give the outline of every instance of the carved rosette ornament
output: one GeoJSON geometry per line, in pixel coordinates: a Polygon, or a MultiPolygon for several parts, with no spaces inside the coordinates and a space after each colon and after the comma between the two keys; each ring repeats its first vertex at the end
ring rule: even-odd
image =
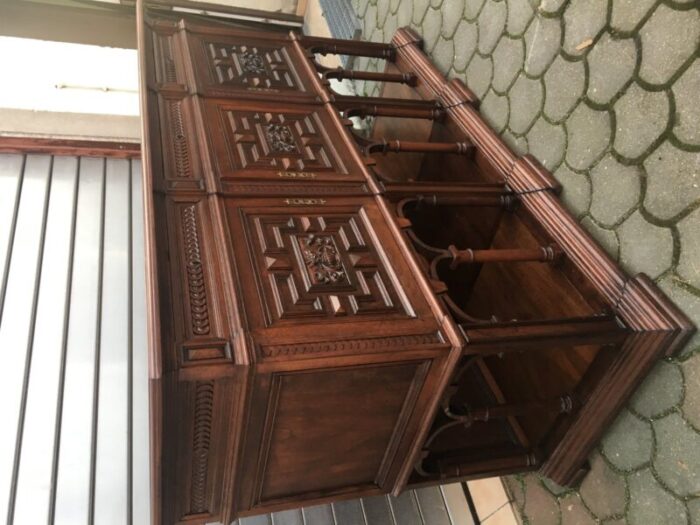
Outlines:
{"type": "Polygon", "coordinates": [[[300,240],[303,256],[313,283],[316,284],[336,284],[346,280],[346,274],[333,239],[329,236],[322,236],[310,235],[300,240]]]}
{"type": "Polygon", "coordinates": [[[292,132],[288,126],[281,124],[267,124],[265,127],[265,133],[268,144],[273,151],[283,153],[288,153],[299,152],[292,132]]]}
{"type": "Polygon", "coordinates": [[[242,69],[247,73],[260,75],[266,73],[263,57],[258,54],[254,52],[249,51],[245,51],[238,55],[239,57],[242,69]]]}

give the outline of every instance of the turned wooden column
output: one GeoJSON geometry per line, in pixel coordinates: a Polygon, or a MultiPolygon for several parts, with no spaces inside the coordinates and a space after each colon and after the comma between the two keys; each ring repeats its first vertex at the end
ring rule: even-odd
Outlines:
{"type": "Polygon", "coordinates": [[[449,245],[448,250],[452,256],[452,260],[449,268],[454,269],[462,264],[496,262],[552,262],[557,260],[564,254],[558,246],[554,245],[541,246],[533,249],[495,249],[475,250],[469,249],[459,250],[453,245],[449,245]]]}
{"type": "Polygon", "coordinates": [[[384,139],[380,142],[375,142],[370,144],[365,147],[366,154],[391,152],[396,153],[410,152],[429,153],[447,153],[463,155],[472,154],[474,150],[474,146],[468,142],[420,142],[393,140],[388,140],[384,139]]]}
{"type": "Polygon", "coordinates": [[[357,40],[348,40],[304,35],[299,37],[300,42],[302,46],[308,49],[311,53],[324,55],[329,54],[337,54],[355,56],[361,56],[385,59],[391,61],[395,61],[396,49],[392,44],[380,43],[357,40]]]}

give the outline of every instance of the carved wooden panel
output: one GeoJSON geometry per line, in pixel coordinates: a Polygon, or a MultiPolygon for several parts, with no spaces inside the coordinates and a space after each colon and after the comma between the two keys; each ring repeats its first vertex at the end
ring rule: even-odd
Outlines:
{"type": "Polygon", "coordinates": [[[159,182],[160,189],[189,191],[206,189],[202,174],[201,159],[196,138],[196,118],[194,114],[193,102],[191,98],[167,94],[160,94],[158,98],[159,126],[160,130],[163,166],[161,178],[159,182]]]}
{"type": "Polygon", "coordinates": [[[330,352],[349,353],[380,352],[403,346],[392,344],[391,337],[417,337],[402,343],[407,346],[441,346],[442,342],[421,293],[373,200],[362,198],[314,198],[240,199],[228,198],[224,205],[234,250],[233,257],[239,267],[246,311],[253,326],[263,329],[255,332],[263,355],[274,358],[280,355],[307,357],[330,352]],[[341,342],[341,332],[354,340],[375,338],[362,343],[341,342]],[[306,344],[287,346],[290,337],[306,344]],[[313,341],[326,344],[314,346],[313,341]]]}
{"type": "Polygon", "coordinates": [[[248,458],[253,486],[253,506],[272,505],[287,498],[305,498],[344,492],[349,487],[371,492],[383,488],[387,474],[424,382],[431,361],[410,362],[333,368],[274,374],[258,383],[257,400],[268,399],[264,406],[253,403],[266,415],[260,437],[256,436],[248,458]]]}
{"type": "Polygon", "coordinates": [[[269,106],[238,104],[220,100],[206,100],[205,105],[205,119],[215,167],[216,182],[224,191],[299,194],[301,187],[305,193],[317,191],[328,194],[343,192],[359,193],[366,191],[365,178],[361,168],[346,148],[344,142],[345,138],[340,132],[325,106],[294,105],[273,108],[269,106]],[[263,187],[250,184],[265,179],[270,182],[263,187]],[[320,183],[331,181],[340,184],[336,185],[320,183]]]}
{"type": "Polygon", "coordinates": [[[302,59],[286,35],[266,35],[262,37],[244,32],[238,35],[209,33],[205,35],[194,31],[189,35],[190,59],[194,67],[197,87],[201,93],[211,96],[235,96],[239,98],[248,98],[278,100],[280,96],[309,100],[318,100],[310,80],[305,78],[306,70],[301,63],[302,59]]]}
{"type": "Polygon", "coordinates": [[[154,57],[154,68],[150,71],[148,77],[150,86],[162,92],[181,93],[186,93],[188,89],[188,83],[182,56],[181,36],[176,26],[161,23],[152,33],[152,37],[148,43],[154,57]]]}
{"type": "Polygon", "coordinates": [[[169,225],[171,229],[171,259],[173,310],[177,347],[171,365],[185,368],[222,365],[231,365],[232,357],[227,328],[221,313],[223,306],[219,290],[221,278],[217,257],[210,242],[212,229],[208,203],[205,197],[174,197],[167,200],[169,225]]]}

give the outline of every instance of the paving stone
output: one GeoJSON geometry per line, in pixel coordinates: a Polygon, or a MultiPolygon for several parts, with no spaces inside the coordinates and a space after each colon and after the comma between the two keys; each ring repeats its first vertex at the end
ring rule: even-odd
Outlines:
{"type": "Polygon", "coordinates": [[[678,365],[664,361],[659,361],[635,393],[631,400],[630,405],[636,412],[644,417],[655,418],[679,404],[683,398],[683,376],[678,365]]]}
{"type": "Polygon", "coordinates": [[[546,94],[544,112],[547,117],[558,122],[564,119],[569,112],[579,100],[584,92],[586,80],[585,71],[583,62],[570,62],[559,56],[554,61],[544,76],[546,94]]]}
{"type": "Polygon", "coordinates": [[[533,475],[526,478],[526,487],[525,492],[526,496],[524,508],[524,513],[528,518],[531,523],[539,525],[558,525],[559,519],[559,507],[557,501],[541,484],[539,479],[533,475]]]}
{"type": "Polygon", "coordinates": [[[475,23],[471,23],[464,20],[459,22],[453,39],[455,47],[454,68],[459,71],[464,71],[475,52],[477,46],[478,36],[478,27],[475,23]]]}
{"type": "Polygon", "coordinates": [[[535,123],[527,134],[530,151],[547,169],[552,170],[558,166],[563,159],[566,146],[566,133],[562,125],[554,125],[547,122],[544,118],[540,117],[535,123]]]}
{"type": "Polygon", "coordinates": [[[627,410],[623,410],[602,439],[602,450],[606,458],[616,467],[622,470],[630,470],[638,468],[651,460],[653,438],[650,425],[636,417],[627,410]]]}
{"type": "Polygon", "coordinates": [[[673,245],[673,237],[670,229],[654,225],[646,221],[637,210],[616,229],[620,240],[620,263],[632,274],[643,272],[653,279],[657,277],[668,269],[672,265],[673,245]]]}
{"type": "Polygon", "coordinates": [[[509,89],[519,72],[523,68],[524,54],[524,44],[522,40],[509,38],[507,35],[503,35],[500,40],[495,49],[492,56],[494,63],[494,75],[492,84],[495,90],[503,94],[509,89]]]}
{"type": "Polygon", "coordinates": [[[621,220],[638,204],[641,188],[642,173],[639,167],[622,165],[611,155],[606,155],[590,172],[592,187],[592,199],[590,212],[594,219],[606,227],[612,227],[621,220]]]}
{"type": "Polygon", "coordinates": [[[507,18],[506,29],[508,33],[513,36],[521,36],[525,31],[535,12],[530,3],[529,0],[507,0],[507,9],[508,13],[507,18]]]}
{"type": "Polygon", "coordinates": [[[595,40],[604,27],[606,23],[608,0],[572,0],[566,8],[563,15],[565,27],[564,32],[563,48],[566,53],[573,56],[583,55],[590,50],[590,46],[582,47],[589,40],[595,40]]]}
{"type": "Polygon", "coordinates": [[[467,20],[474,21],[478,16],[486,0],[464,0],[464,15],[467,20]]]}
{"type": "Polygon", "coordinates": [[[525,499],[525,494],[521,483],[519,479],[515,476],[507,476],[502,478],[505,483],[509,497],[513,503],[514,506],[519,509],[522,509],[525,499]]]}
{"type": "MultiPolygon", "coordinates": [[[[412,0],[408,3],[413,5],[413,11],[412,20],[413,24],[420,25],[427,12],[430,5],[430,0],[412,0]]],[[[405,2],[408,0],[402,0],[405,2]]]]}
{"type": "Polygon", "coordinates": [[[485,97],[483,99],[480,107],[480,111],[482,115],[495,131],[500,133],[504,129],[507,124],[509,111],[508,100],[507,96],[501,96],[497,94],[492,90],[489,90],[485,97]]]}
{"type": "Polygon", "coordinates": [[[567,0],[539,0],[535,3],[538,4],[538,11],[551,14],[555,13],[560,10],[567,0]]]}
{"type": "Polygon", "coordinates": [[[527,141],[525,137],[517,137],[510,132],[507,131],[502,134],[503,139],[509,147],[517,153],[523,155],[529,152],[529,147],[527,141]]]}
{"type": "Polygon", "coordinates": [[[594,525],[597,523],[585,507],[579,496],[575,494],[572,494],[565,497],[560,500],[561,518],[561,525],[594,525]]]}
{"type": "Polygon", "coordinates": [[[625,94],[615,103],[614,108],[616,118],[617,130],[614,142],[614,148],[621,155],[631,160],[642,156],[645,152],[659,137],[666,130],[668,123],[670,106],[667,94],[663,92],[651,92],[645,90],[635,83],[630,86],[625,94]]]}
{"type": "Polygon", "coordinates": [[[678,139],[688,144],[700,145],[700,104],[698,104],[698,93],[700,93],[700,59],[696,59],[695,61],[674,84],[672,89],[676,106],[675,122],[673,130],[678,139]]]}
{"type": "Polygon", "coordinates": [[[510,108],[510,129],[516,133],[525,133],[536,119],[541,107],[543,94],[543,89],[540,81],[527,78],[524,74],[520,74],[513,85],[509,92],[510,108]]]}
{"type": "Polygon", "coordinates": [[[524,36],[526,45],[525,71],[532,76],[538,76],[542,75],[553,61],[559,50],[561,38],[561,27],[559,19],[547,18],[539,16],[531,23],[524,36]]]}
{"type": "Polygon", "coordinates": [[[691,525],[700,525],[700,498],[695,498],[697,499],[692,500],[687,503],[688,512],[690,517],[690,521],[691,525]]]}
{"type": "Polygon", "coordinates": [[[560,485],[548,478],[542,476],[541,481],[549,491],[557,497],[565,493],[570,491],[571,489],[564,487],[560,485]]]}
{"type": "Polygon", "coordinates": [[[402,27],[410,25],[413,13],[413,2],[404,1],[400,2],[397,12],[398,22],[398,27],[402,27]]]}
{"type": "Polygon", "coordinates": [[[383,28],[389,13],[390,7],[390,0],[377,0],[377,23],[378,27],[383,28]]]}
{"type": "Polygon", "coordinates": [[[654,421],[653,426],[655,432],[657,447],[656,455],[653,461],[654,468],[660,480],[675,494],[682,497],[700,494],[700,435],[688,425],[678,413],[672,413],[664,418],[654,421]]]}
{"type": "Polygon", "coordinates": [[[590,204],[591,188],[589,180],[585,175],[572,171],[566,164],[562,164],[554,173],[555,178],[562,184],[563,188],[561,196],[564,205],[578,217],[588,212],[590,204]]]}
{"type": "Polygon", "coordinates": [[[591,470],[582,483],[579,491],[582,499],[597,518],[601,519],[624,513],[626,502],[626,485],[624,477],[614,472],[599,454],[595,454],[591,459],[591,470]]]}
{"type": "Polygon", "coordinates": [[[366,12],[370,4],[370,0],[357,0],[358,5],[357,7],[357,11],[356,11],[359,17],[364,18],[366,14],[366,12]]]}
{"type": "Polygon", "coordinates": [[[593,222],[589,217],[585,217],[581,222],[584,227],[591,235],[614,260],[619,260],[619,242],[615,233],[615,232],[601,227],[593,222]]]}
{"type": "Polygon", "coordinates": [[[390,12],[394,14],[396,14],[399,7],[401,3],[401,0],[390,0],[390,12]]]}
{"type": "Polygon", "coordinates": [[[639,32],[642,43],[642,58],[639,74],[642,79],[652,84],[665,84],[696,50],[700,39],[700,15],[697,10],[691,10],[677,11],[661,3],[651,17],[642,27],[639,32]]]}
{"type": "Polygon", "coordinates": [[[612,0],[612,4],[611,27],[617,31],[622,32],[629,32],[633,31],[652,7],[657,3],[656,0],[612,0]]]}
{"type": "Polygon", "coordinates": [[[609,33],[605,33],[586,57],[589,68],[589,82],[587,95],[590,100],[599,104],[606,104],[612,100],[632,77],[636,66],[637,52],[633,38],[623,39],[613,39],[609,33]]]}
{"type": "Polygon", "coordinates": [[[430,3],[431,7],[436,9],[441,7],[443,3],[443,0],[430,0],[430,3]]]}
{"type": "Polygon", "coordinates": [[[506,21],[507,13],[506,3],[503,1],[488,0],[478,17],[479,31],[479,43],[478,48],[480,53],[487,55],[492,53],[504,29],[506,21]]]}
{"type": "Polygon", "coordinates": [[[440,35],[442,20],[442,11],[429,8],[423,20],[422,26],[422,34],[424,41],[424,48],[428,54],[432,52],[440,35]]]}
{"type": "Polygon", "coordinates": [[[619,518],[615,519],[607,520],[600,522],[604,525],[627,525],[628,521],[623,518],[619,518]]]}
{"type": "Polygon", "coordinates": [[[483,58],[475,53],[466,71],[467,85],[474,93],[478,98],[482,98],[487,91],[490,85],[493,72],[493,66],[492,61],[489,57],[483,58]]]}
{"type": "Polygon", "coordinates": [[[449,39],[453,37],[458,26],[461,20],[464,9],[463,3],[459,1],[454,1],[448,0],[443,3],[441,8],[442,12],[442,17],[443,23],[441,33],[444,38],[449,39]]]}
{"type": "Polygon", "coordinates": [[[695,428],[700,430],[700,354],[695,354],[680,365],[683,371],[685,391],[685,397],[681,408],[685,417],[695,428]]]}
{"type": "Polygon", "coordinates": [[[575,169],[588,169],[605,151],[610,143],[611,129],[610,116],[607,111],[597,111],[581,103],[577,107],[567,119],[566,124],[568,143],[566,158],[570,166],[575,169]]]}
{"type": "Polygon", "coordinates": [[[700,234],[700,209],[697,209],[679,222],[677,226],[681,244],[681,253],[676,270],[681,277],[687,282],[700,289],[700,234]]]}
{"type": "Polygon", "coordinates": [[[687,152],[679,149],[668,142],[664,142],[661,146],[648,156],[644,163],[647,174],[647,190],[644,202],[646,209],[660,219],[667,219],[675,216],[700,197],[700,153],[687,152]]]}
{"type": "Polygon", "coordinates": [[[633,474],[629,477],[630,499],[635,502],[630,508],[628,515],[628,521],[630,525],[638,525],[683,524],[687,523],[687,514],[684,505],[677,499],[662,488],[657,482],[649,470],[644,470],[633,474]]]}
{"type": "Polygon", "coordinates": [[[454,54],[454,45],[452,40],[447,40],[440,36],[437,43],[434,48],[431,56],[435,65],[442,73],[446,73],[451,67],[454,54]]]}
{"type": "MultiPolygon", "coordinates": [[[[685,287],[680,279],[672,275],[668,275],[661,279],[657,282],[658,286],[664,291],[671,301],[679,307],[690,319],[696,326],[700,326],[700,297],[694,294],[685,287]]],[[[684,349],[680,353],[680,357],[685,356],[700,349],[700,333],[696,332],[690,340],[684,349]]],[[[690,395],[686,393],[686,399],[690,395]]]]}
{"type": "Polygon", "coordinates": [[[362,21],[363,25],[363,34],[367,40],[371,40],[371,36],[377,26],[377,6],[374,4],[370,4],[367,9],[364,17],[362,21]]]}
{"type": "Polygon", "coordinates": [[[400,27],[397,14],[390,13],[383,25],[383,32],[386,38],[386,41],[390,41],[397,29],[400,27]]]}
{"type": "MultiPolygon", "coordinates": [[[[382,31],[379,27],[375,27],[370,38],[370,42],[384,42],[384,31],[382,31]]],[[[380,71],[378,70],[376,61],[375,60],[373,70],[376,71],[380,71]]]]}

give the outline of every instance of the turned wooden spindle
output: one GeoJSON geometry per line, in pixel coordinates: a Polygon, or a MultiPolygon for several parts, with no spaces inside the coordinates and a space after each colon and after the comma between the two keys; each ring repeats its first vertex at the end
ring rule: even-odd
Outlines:
{"type": "Polygon", "coordinates": [[[394,106],[387,104],[383,105],[373,104],[365,104],[349,109],[343,112],[343,116],[347,118],[354,117],[365,118],[370,116],[375,117],[416,118],[430,120],[439,120],[443,119],[445,115],[445,111],[438,107],[430,108],[416,108],[401,106],[394,106]]]}
{"type": "Polygon", "coordinates": [[[319,67],[317,64],[317,70],[321,71],[323,78],[328,80],[333,79],[340,81],[347,79],[350,80],[365,80],[383,82],[401,83],[414,87],[417,81],[417,76],[413,73],[388,73],[368,71],[360,71],[345,69],[341,67],[333,68],[319,67]]]}
{"type": "Polygon", "coordinates": [[[439,102],[435,100],[418,100],[383,97],[371,97],[336,94],[333,97],[334,104],[346,118],[353,117],[383,116],[390,117],[438,120],[443,119],[446,113],[439,102]]]}
{"type": "Polygon", "coordinates": [[[486,422],[496,419],[506,419],[512,417],[517,417],[537,413],[559,414],[569,413],[575,408],[575,398],[568,394],[559,397],[542,400],[529,401],[520,403],[508,403],[479,408],[467,408],[465,414],[455,415],[457,418],[475,422],[486,422]]]}
{"type": "Polygon", "coordinates": [[[474,146],[467,142],[449,142],[445,143],[439,142],[418,142],[383,139],[381,142],[374,142],[365,147],[365,154],[394,152],[395,153],[411,152],[428,153],[449,153],[463,155],[473,154],[474,146]]]}
{"type": "Polygon", "coordinates": [[[614,315],[606,313],[584,317],[565,318],[529,321],[506,321],[491,323],[461,323],[459,326],[468,344],[464,353],[481,356],[516,352],[555,349],[564,351],[582,345],[618,345],[628,336],[628,330],[622,327],[614,315]]]}
{"type": "Polygon", "coordinates": [[[308,49],[311,53],[324,55],[329,54],[337,54],[353,56],[360,56],[384,59],[391,61],[395,61],[396,49],[392,44],[361,41],[357,40],[346,40],[323,37],[307,36],[301,36],[300,41],[302,46],[308,49]]]}
{"type": "Polygon", "coordinates": [[[452,256],[452,260],[449,268],[454,269],[462,264],[496,262],[552,262],[556,261],[564,254],[558,246],[553,244],[532,249],[498,249],[476,250],[469,249],[459,250],[453,245],[448,246],[448,250],[452,256]]]}

